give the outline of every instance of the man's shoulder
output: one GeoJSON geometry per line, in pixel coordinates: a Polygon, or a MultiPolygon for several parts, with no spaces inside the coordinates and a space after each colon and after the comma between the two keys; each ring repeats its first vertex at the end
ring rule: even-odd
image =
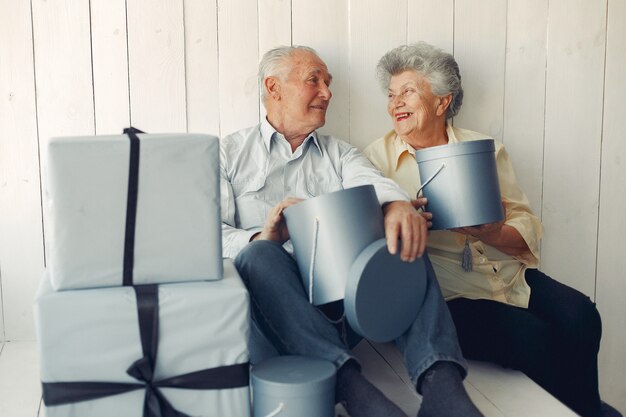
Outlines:
{"type": "Polygon", "coordinates": [[[258,141],[261,137],[259,125],[258,124],[253,126],[238,130],[227,135],[221,138],[220,142],[222,149],[227,150],[239,149],[248,145],[252,142],[258,141]]]}
{"type": "Polygon", "coordinates": [[[326,149],[330,151],[337,151],[342,153],[348,150],[355,148],[355,146],[346,141],[335,136],[326,134],[322,134],[318,132],[317,135],[317,139],[321,147],[326,149]]]}
{"type": "Polygon", "coordinates": [[[236,142],[256,135],[260,135],[260,128],[259,130],[260,125],[256,123],[256,125],[241,129],[234,132],[230,133],[222,138],[225,143],[230,142],[236,142]]]}

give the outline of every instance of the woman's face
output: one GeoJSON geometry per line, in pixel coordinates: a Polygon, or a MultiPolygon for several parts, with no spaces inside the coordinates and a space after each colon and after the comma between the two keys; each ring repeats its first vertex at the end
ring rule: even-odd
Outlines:
{"type": "Polygon", "coordinates": [[[422,133],[445,126],[445,112],[447,105],[446,97],[440,97],[433,95],[429,82],[422,76],[410,69],[399,74],[392,76],[388,89],[388,112],[392,119],[396,133],[403,139],[410,143],[411,139],[419,139],[422,133]]]}

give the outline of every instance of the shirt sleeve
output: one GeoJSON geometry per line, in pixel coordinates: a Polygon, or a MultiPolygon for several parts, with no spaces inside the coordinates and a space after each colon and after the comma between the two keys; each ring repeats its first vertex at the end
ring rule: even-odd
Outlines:
{"type": "Polygon", "coordinates": [[[540,258],[539,251],[539,243],[543,233],[543,227],[540,221],[532,212],[528,199],[518,185],[512,164],[508,154],[503,146],[500,144],[496,154],[496,159],[501,196],[505,203],[506,211],[506,215],[505,224],[515,228],[521,235],[527,244],[531,253],[526,255],[515,257],[521,262],[529,267],[534,268],[538,266],[540,258]]]}
{"type": "Polygon", "coordinates": [[[405,201],[409,201],[409,195],[403,190],[392,180],[383,176],[379,170],[375,168],[372,164],[363,154],[360,150],[354,147],[350,147],[342,156],[342,170],[343,184],[344,188],[348,188],[371,183],[374,187],[380,204],[382,205],[389,202],[398,200],[405,201]]]}
{"type": "Polygon", "coordinates": [[[249,242],[251,238],[255,233],[260,232],[263,228],[239,229],[236,226],[235,213],[236,209],[233,189],[228,177],[226,168],[227,160],[225,153],[222,147],[220,149],[220,193],[221,215],[222,244],[223,256],[229,258],[234,258],[249,242]]]}

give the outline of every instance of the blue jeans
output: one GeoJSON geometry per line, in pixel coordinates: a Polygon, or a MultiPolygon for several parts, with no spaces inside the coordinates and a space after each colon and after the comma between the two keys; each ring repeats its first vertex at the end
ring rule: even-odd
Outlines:
{"type": "MultiPolygon", "coordinates": [[[[296,261],[280,244],[270,241],[253,241],[244,248],[235,259],[235,264],[250,294],[252,308],[253,330],[251,357],[253,363],[268,352],[259,352],[258,340],[254,333],[258,330],[269,340],[278,355],[302,355],[325,359],[332,362],[339,368],[350,359],[356,360],[336,328],[319,309],[309,303],[296,261]]],[[[465,377],[467,368],[459,346],[455,327],[441,292],[428,257],[424,255],[428,273],[424,304],[416,319],[406,332],[396,339],[397,346],[403,353],[408,372],[416,385],[421,375],[437,361],[448,361],[456,363],[465,377]]]]}

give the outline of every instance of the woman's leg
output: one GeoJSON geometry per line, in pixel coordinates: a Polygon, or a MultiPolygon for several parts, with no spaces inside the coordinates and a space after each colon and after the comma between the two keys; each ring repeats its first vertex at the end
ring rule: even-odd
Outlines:
{"type": "Polygon", "coordinates": [[[561,363],[562,381],[566,388],[566,398],[562,400],[582,416],[599,415],[600,405],[597,358],[599,350],[601,335],[601,319],[594,303],[584,294],[553,279],[537,270],[527,270],[525,277],[532,291],[529,306],[529,310],[542,319],[550,323],[552,330],[556,335],[557,360],[561,363]]]}
{"type": "Polygon", "coordinates": [[[598,313],[591,301],[581,293],[555,281],[539,271],[529,269],[526,273],[527,281],[531,288],[531,297],[528,310],[489,300],[478,300],[458,299],[448,302],[459,336],[461,347],[466,358],[494,362],[523,372],[558,399],[583,416],[596,416],[600,406],[597,382],[597,356],[601,327],[598,313]]]}

